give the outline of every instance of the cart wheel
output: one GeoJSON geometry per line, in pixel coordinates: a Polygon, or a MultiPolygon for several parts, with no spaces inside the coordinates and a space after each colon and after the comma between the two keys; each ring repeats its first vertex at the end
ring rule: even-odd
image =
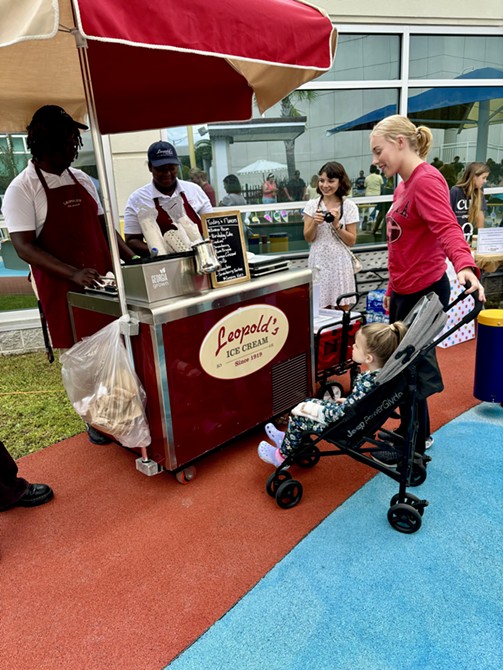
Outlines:
{"type": "Polygon", "coordinates": [[[268,495],[274,498],[279,487],[282,483],[292,478],[289,472],[285,470],[283,470],[278,473],[275,472],[271,475],[269,477],[266,484],[266,490],[268,495]]]}
{"type": "Polygon", "coordinates": [[[421,485],[426,480],[427,476],[427,472],[426,468],[422,463],[415,460],[413,463],[409,486],[414,487],[421,485]]]}
{"type": "Polygon", "coordinates": [[[284,509],[288,509],[297,505],[302,498],[303,490],[301,483],[296,480],[291,479],[283,482],[278,488],[276,494],[276,502],[278,506],[284,509]]]}
{"type": "Polygon", "coordinates": [[[343,396],[344,391],[342,385],[336,382],[332,382],[322,386],[318,394],[318,397],[323,400],[330,401],[335,401],[339,399],[343,396]]]}
{"type": "Polygon", "coordinates": [[[195,477],[197,472],[194,466],[189,467],[176,473],[175,476],[176,480],[181,484],[185,485],[190,483],[195,477]]]}
{"type": "MultiPolygon", "coordinates": [[[[423,516],[424,511],[424,507],[428,505],[427,501],[420,499],[412,494],[405,493],[404,498],[402,502],[413,507],[423,516]]],[[[395,494],[390,501],[390,508],[400,502],[400,494],[395,494]]]]}
{"type": "Polygon", "coordinates": [[[420,529],[422,522],[421,514],[413,506],[403,503],[399,503],[394,505],[388,510],[387,517],[390,524],[394,529],[402,533],[411,534],[420,529]]]}
{"type": "Polygon", "coordinates": [[[300,453],[295,459],[295,464],[303,468],[311,468],[315,466],[319,461],[321,456],[318,447],[314,445],[310,446],[312,447],[307,448],[300,453]]]}

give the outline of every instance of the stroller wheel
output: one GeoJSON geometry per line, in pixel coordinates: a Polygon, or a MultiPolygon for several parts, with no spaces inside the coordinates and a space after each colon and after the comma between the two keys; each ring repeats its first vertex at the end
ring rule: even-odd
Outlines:
{"type": "Polygon", "coordinates": [[[342,397],[344,392],[343,387],[338,383],[334,382],[330,382],[321,386],[318,393],[318,398],[328,401],[335,401],[342,397]]]}
{"type": "Polygon", "coordinates": [[[295,464],[303,468],[311,468],[315,466],[319,461],[321,456],[318,447],[313,445],[303,450],[295,459],[295,464]]]}
{"type": "Polygon", "coordinates": [[[302,498],[303,490],[301,483],[296,480],[291,479],[283,482],[278,488],[276,494],[276,501],[279,507],[286,509],[296,506],[302,498]]]}
{"type": "MultiPolygon", "coordinates": [[[[428,506],[428,501],[419,499],[420,498],[408,493],[404,494],[402,502],[413,507],[423,516],[424,512],[424,507],[428,506]]],[[[395,494],[390,501],[390,508],[400,502],[400,494],[395,494]]]]}
{"type": "Polygon", "coordinates": [[[413,462],[409,486],[414,487],[421,485],[426,480],[427,476],[427,472],[426,468],[421,461],[416,461],[413,462]]]}
{"type": "Polygon", "coordinates": [[[274,498],[279,487],[282,483],[292,478],[289,472],[285,470],[283,470],[278,473],[275,472],[271,475],[269,477],[266,484],[266,490],[268,495],[274,498]]]}
{"type": "Polygon", "coordinates": [[[387,517],[390,524],[394,529],[402,533],[411,534],[420,529],[422,522],[422,517],[418,510],[412,506],[405,503],[399,503],[394,505],[388,510],[387,517]]]}

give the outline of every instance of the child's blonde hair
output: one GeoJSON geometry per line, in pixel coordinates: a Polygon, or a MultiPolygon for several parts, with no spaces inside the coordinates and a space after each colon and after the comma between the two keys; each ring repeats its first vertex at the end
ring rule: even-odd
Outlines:
{"type": "Polygon", "coordinates": [[[468,222],[475,224],[477,215],[481,208],[482,194],[482,190],[475,187],[474,182],[474,178],[485,173],[490,174],[490,169],[485,163],[479,162],[471,162],[466,167],[463,174],[456,185],[462,189],[466,197],[470,199],[470,202],[468,214],[468,222]]]}
{"type": "Polygon", "coordinates": [[[367,352],[373,355],[382,366],[388,360],[397,348],[407,331],[407,327],[402,321],[398,321],[391,324],[373,322],[365,325],[359,329],[365,340],[367,352]]]}
{"type": "Polygon", "coordinates": [[[396,142],[398,136],[402,136],[407,139],[412,150],[419,155],[420,159],[425,159],[431,147],[433,137],[430,129],[425,126],[416,126],[406,117],[398,114],[389,116],[378,123],[372,130],[371,135],[381,135],[390,141],[396,142]]]}

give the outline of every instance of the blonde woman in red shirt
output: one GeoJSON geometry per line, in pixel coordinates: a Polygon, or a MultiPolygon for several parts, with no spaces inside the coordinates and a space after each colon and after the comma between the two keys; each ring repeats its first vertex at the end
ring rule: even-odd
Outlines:
{"type": "MultiPolygon", "coordinates": [[[[477,292],[480,300],[485,300],[484,290],[478,278],[480,274],[474,263],[470,250],[450,205],[449,189],[443,176],[425,160],[432,143],[432,134],[429,128],[415,125],[403,115],[392,115],[379,122],[371,132],[370,139],[373,161],[387,179],[398,174],[402,180],[394,191],[393,203],[386,216],[388,251],[389,282],[383,306],[390,312],[390,322],[402,320],[422,296],[435,291],[444,306],[448,304],[450,296],[450,283],[446,273],[446,256],[451,261],[462,285],[469,281],[471,285],[469,292],[477,292]]],[[[431,443],[427,404],[425,398],[418,407],[419,429],[415,451],[422,453],[431,443]]],[[[431,358],[428,384],[421,390],[423,398],[444,388],[433,350],[431,358]]],[[[405,430],[407,419],[405,408],[401,408],[402,420],[401,433],[405,430]]]]}

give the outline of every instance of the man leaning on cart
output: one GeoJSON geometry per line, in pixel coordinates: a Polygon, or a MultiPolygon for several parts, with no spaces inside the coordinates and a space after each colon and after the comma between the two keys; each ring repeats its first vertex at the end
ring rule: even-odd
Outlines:
{"type": "MultiPolygon", "coordinates": [[[[33,157],[26,168],[11,182],[4,196],[3,212],[13,245],[21,259],[29,263],[54,347],[64,349],[71,347],[74,343],[67,297],[69,291],[83,292],[86,287],[95,287],[103,275],[112,270],[112,261],[108,245],[104,215],[95,186],[87,173],[69,167],[77,157],[82,144],[80,132],[88,127],[76,121],[59,106],[47,105],[37,110],[27,128],[28,134],[27,143],[33,157]]],[[[96,444],[105,444],[110,441],[106,437],[88,425],[87,430],[90,441],[96,444]]],[[[120,256],[125,260],[131,259],[135,254],[117,233],[120,256]]]]}

